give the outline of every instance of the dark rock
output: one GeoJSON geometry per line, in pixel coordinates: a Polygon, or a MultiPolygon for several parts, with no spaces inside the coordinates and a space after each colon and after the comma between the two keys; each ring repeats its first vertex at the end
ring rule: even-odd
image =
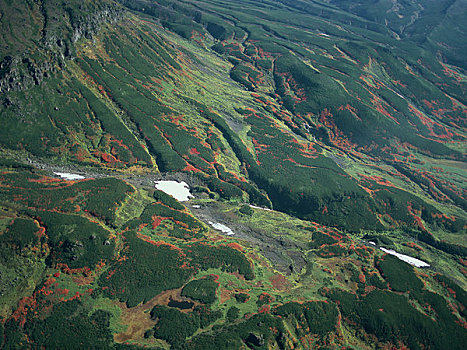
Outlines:
{"type": "Polygon", "coordinates": [[[146,339],[150,338],[154,336],[154,329],[150,329],[146,331],[145,330],[144,337],[146,339]]]}
{"type": "MultiPolygon", "coordinates": [[[[64,68],[65,64],[65,59],[73,59],[75,55],[74,43],[83,37],[91,39],[99,30],[104,23],[114,23],[123,17],[124,11],[120,6],[116,5],[101,4],[97,5],[91,3],[91,5],[84,6],[82,11],[63,9],[66,13],[71,25],[71,29],[66,25],[64,21],[55,16],[48,22],[42,32],[42,38],[38,46],[35,50],[34,59],[31,59],[29,51],[17,56],[5,56],[0,63],[0,95],[10,91],[19,91],[26,90],[35,85],[40,85],[44,78],[50,77],[51,74],[56,72],[57,67],[64,68]]],[[[43,17],[48,18],[47,10],[43,9],[43,17]]]]}
{"type": "Polygon", "coordinates": [[[263,335],[259,336],[253,333],[249,333],[249,335],[246,340],[246,342],[251,344],[255,346],[263,346],[265,342],[264,340],[264,336],[263,335]]]}
{"type": "Polygon", "coordinates": [[[13,105],[13,103],[9,97],[5,97],[5,98],[2,104],[4,104],[2,105],[6,108],[12,105],[13,105]]]}

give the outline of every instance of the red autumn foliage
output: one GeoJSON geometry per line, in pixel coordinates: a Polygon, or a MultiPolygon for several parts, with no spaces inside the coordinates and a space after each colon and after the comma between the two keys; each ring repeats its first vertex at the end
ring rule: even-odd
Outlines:
{"type": "Polygon", "coordinates": [[[265,305],[263,306],[258,309],[258,313],[270,313],[270,305],[265,305]]]}

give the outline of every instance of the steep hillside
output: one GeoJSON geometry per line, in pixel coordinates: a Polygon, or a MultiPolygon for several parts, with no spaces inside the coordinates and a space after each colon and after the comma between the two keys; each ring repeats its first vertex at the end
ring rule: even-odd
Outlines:
{"type": "Polygon", "coordinates": [[[450,63],[466,69],[466,48],[465,38],[466,28],[462,24],[467,20],[467,4],[466,0],[440,1],[370,1],[371,7],[366,1],[351,1],[331,0],[331,4],[371,21],[387,26],[399,37],[412,41],[430,50],[450,63]]]}
{"type": "Polygon", "coordinates": [[[317,348],[429,347],[434,349],[461,348],[466,340],[466,174],[465,157],[467,104],[463,28],[458,26],[465,0],[438,3],[431,1],[253,1],[192,0],[0,1],[0,120],[0,249],[0,318],[2,347],[105,348],[317,348]],[[154,188],[154,179],[186,180],[196,198],[181,203],[154,188]],[[388,248],[428,262],[430,269],[420,270],[379,249],[388,248]],[[85,178],[74,180],[57,179],[56,172],[77,172],[85,178]],[[230,237],[209,226],[214,222],[226,224],[235,233],[230,237]],[[81,338],[66,337],[79,330],[81,338]],[[443,33],[462,33],[447,38],[443,33]]]}

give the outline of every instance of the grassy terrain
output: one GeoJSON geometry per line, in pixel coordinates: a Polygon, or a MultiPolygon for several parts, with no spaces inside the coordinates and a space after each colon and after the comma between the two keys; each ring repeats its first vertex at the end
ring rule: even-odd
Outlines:
{"type": "Polygon", "coordinates": [[[43,1],[35,3],[0,0],[0,119],[0,348],[192,348],[196,349],[399,348],[461,349],[466,342],[467,282],[465,128],[467,107],[463,41],[452,36],[462,19],[462,1],[449,3],[380,1],[368,7],[362,2],[264,0],[260,2],[211,0],[108,1],[86,2],[43,1]],[[185,204],[152,187],[154,179],[185,180],[196,197],[185,204]],[[430,263],[429,269],[417,269],[379,250],[381,246],[430,263]],[[67,181],[51,175],[55,170],[87,175],[85,180],[67,181]],[[229,237],[210,227],[209,222],[223,223],[236,234],[229,237]]]}
{"type": "MultiPolygon", "coordinates": [[[[3,315],[6,319],[4,345],[32,342],[36,344],[50,343],[57,336],[49,328],[74,309],[73,323],[85,328],[90,321],[95,331],[84,333],[89,337],[97,337],[111,347],[111,339],[130,344],[153,344],[179,346],[185,342],[193,347],[220,346],[227,336],[238,345],[244,342],[287,347],[298,346],[311,347],[333,344],[338,347],[368,339],[334,331],[343,328],[359,329],[359,318],[337,319],[338,315],[361,313],[368,303],[381,303],[372,299],[378,291],[396,300],[400,291],[415,290],[410,300],[410,311],[426,325],[428,335],[419,342],[431,343],[430,332],[437,332],[426,314],[432,304],[446,332],[453,332],[462,340],[462,329],[455,323],[463,320],[465,277],[453,268],[456,263],[449,254],[440,252],[402,232],[369,233],[363,238],[429,262],[434,268],[417,272],[412,267],[365,244],[362,239],[314,222],[304,221],[280,212],[254,208],[246,210],[245,205],[202,198],[194,202],[194,213],[219,218],[236,232],[236,236],[226,237],[207,228],[193,217],[185,207],[156,191],[141,188],[133,192],[126,192],[123,186],[118,192],[99,191],[95,200],[124,195],[113,218],[89,217],[86,211],[77,212],[75,208],[26,210],[20,200],[2,205],[2,251],[15,250],[15,259],[27,259],[29,265],[36,260],[34,273],[14,280],[15,288],[2,295],[3,315]],[[326,316],[326,323],[315,324],[311,321],[317,315],[326,316]],[[58,232],[74,237],[72,241],[54,238],[58,232]],[[39,318],[52,305],[52,315],[44,320],[39,318]],[[174,332],[179,321],[184,325],[184,334],[174,332]],[[91,254],[94,241],[100,250],[91,254]],[[98,316],[104,318],[98,323],[92,320],[98,316]],[[83,228],[87,233],[82,238],[79,233],[83,228]],[[254,323],[269,326],[255,328],[254,323]]],[[[26,183],[39,183],[30,191],[40,192],[42,186],[48,186],[52,196],[70,183],[20,169],[4,168],[2,182],[3,193],[26,183]]],[[[395,338],[388,338],[372,325],[360,323],[367,335],[376,334],[381,343],[410,338],[410,329],[395,338]]],[[[13,278],[5,269],[20,262],[4,256],[2,275],[6,283],[13,278]]],[[[99,180],[84,180],[87,188],[102,188],[99,180]]],[[[61,324],[64,333],[71,330],[67,324],[61,324]]],[[[84,347],[88,338],[83,338],[79,344],[84,347]]],[[[433,346],[442,346],[443,338],[433,346]]]]}

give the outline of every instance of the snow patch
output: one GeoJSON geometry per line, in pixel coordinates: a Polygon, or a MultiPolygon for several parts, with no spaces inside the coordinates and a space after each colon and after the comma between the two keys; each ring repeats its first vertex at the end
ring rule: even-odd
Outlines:
{"type": "Polygon", "coordinates": [[[391,255],[395,256],[399,259],[408,263],[416,267],[430,267],[430,265],[425,262],[415,258],[402,254],[390,249],[388,249],[381,247],[380,249],[384,252],[391,255]]]}
{"type": "Polygon", "coordinates": [[[249,204],[249,205],[251,208],[263,210],[267,211],[271,211],[271,209],[257,206],[249,204]]]}
{"type": "Polygon", "coordinates": [[[190,189],[187,183],[183,181],[182,182],[172,181],[155,181],[155,188],[164,192],[172,196],[180,202],[187,201],[191,198],[195,197],[190,193],[190,189]]]}
{"type": "Polygon", "coordinates": [[[215,229],[220,231],[228,235],[234,235],[235,233],[228,227],[220,223],[216,223],[209,221],[208,223],[215,229]]]}
{"type": "Polygon", "coordinates": [[[53,174],[58,176],[66,180],[70,180],[70,181],[74,180],[78,180],[85,179],[85,177],[81,175],[77,174],[67,173],[57,172],[53,172],[53,174]]]}

